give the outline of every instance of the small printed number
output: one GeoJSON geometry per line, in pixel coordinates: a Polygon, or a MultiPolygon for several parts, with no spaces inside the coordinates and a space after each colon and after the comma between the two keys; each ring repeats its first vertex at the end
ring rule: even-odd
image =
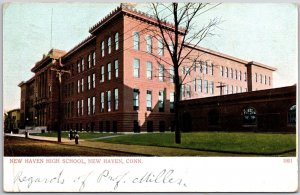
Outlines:
{"type": "Polygon", "coordinates": [[[283,159],[283,163],[292,163],[292,159],[283,159]]]}

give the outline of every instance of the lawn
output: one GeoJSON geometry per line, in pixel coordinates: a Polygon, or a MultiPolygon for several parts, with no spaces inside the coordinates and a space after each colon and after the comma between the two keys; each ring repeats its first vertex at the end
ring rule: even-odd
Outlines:
{"type": "MultiPolygon", "coordinates": [[[[90,141],[95,141],[113,143],[133,145],[142,145],[166,147],[190,149],[215,152],[224,152],[246,154],[271,155],[286,153],[290,153],[294,157],[296,153],[296,134],[280,134],[264,133],[242,132],[239,133],[235,132],[208,132],[186,133],[182,133],[182,144],[174,144],[175,137],[174,133],[152,133],[130,134],[96,133],[79,132],[80,138],[90,141]],[[96,139],[94,138],[107,137],[106,139],[96,139]]],[[[52,132],[50,133],[31,134],[42,136],[57,137],[57,133],[52,132]]],[[[62,138],[68,138],[68,132],[62,132],[62,138]]]]}
{"type": "Polygon", "coordinates": [[[279,154],[287,152],[291,152],[295,153],[296,147],[296,134],[282,134],[260,133],[243,133],[211,132],[199,132],[197,133],[182,133],[182,144],[175,144],[174,141],[175,140],[174,133],[159,133],[137,134],[124,135],[105,139],[98,141],[113,143],[139,145],[161,146],[164,147],[174,147],[208,151],[226,152],[246,154],[271,154],[279,154]]]}
{"type": "MultiPolygon", "coordinates": [[[[121,135],[119,134],[108,133],[90,132],[78,132],[80,139],[92,139],[102,137],[104,137],[116,135],[121,135]]],[[[38,136],[53,137],[57,137],[57,132],[47,132],[45,133],[32,133],[29,135],[38,136]]],[[[62,132],[62,138],[69,138],[69,132],[62,132]]]]}

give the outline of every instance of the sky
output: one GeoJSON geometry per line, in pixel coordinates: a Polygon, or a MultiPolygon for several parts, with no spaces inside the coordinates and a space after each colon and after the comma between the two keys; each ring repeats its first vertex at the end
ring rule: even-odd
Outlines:
{"type": "MultiPolygon", "coordinates": [[[[61,49],[67,51],[71,49],[89,35],[89,29],[119,5],[120,4],[86,3],[12,3],[4,5],[3,10],[3,107],[4,111],[20,107],[20,89],[17,85],[21,82],[30,79],[33,75],[30,70],[37,61],[41,60],[43,54],[47,54],[51,48],[61,49]],[[53,10],[52,21],[52,42],[51,39],[51,14],[53,10]]],[[[277,70],[273,75],[273,87],[279,87],[292,85],[298,82],[298,32],[297,9],[296,5],[280,3],[275,4],[265,3],[253,3],[249,4],[241,3],[223,3],[198,17],[199,25],[203,24],[212,18],[217,17],[223,21],[215,32],[216,36],[210,37],[202,41],[200,46],[204,47],[236,57],[248,61],[256,61],[277,68],[277,70]]],[[[136,7],[146,12],[150,11],[147,4],[140,4],[136,7]]]]}

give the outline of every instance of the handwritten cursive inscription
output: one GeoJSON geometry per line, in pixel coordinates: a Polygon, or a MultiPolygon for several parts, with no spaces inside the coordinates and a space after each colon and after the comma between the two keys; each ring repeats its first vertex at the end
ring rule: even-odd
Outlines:
{"type": "Polygon", "coordinates": [[[29,175],[25,175],[24,176],[23,171],[18,172],[14,178],[14,184],[23,183],[25,183],[28,189],[29,188],[31,187],[33,183],[39,183],[52,184],[54,183],[59,184],[63,184],[65,183],[65,179],[62,178],[63,170],[59,172],[57,176],[51,177],[34,177],[29,175]]]}
{"type": "Polygon", "coordinates": [[[183,184],[183,179],[179,178],[177,178],[177,179],[172,176],[174,172],[174,170],[173,169],[169,170],[163,169],[162,171],[157,174],[158,173],[149,172],[151,173],[146,173],[141,177],[137,177],[132,180],[133,183],[156,183],[171,184],[184,185],[186,188],[186,184],[184,182],[183,184]]]}
{"type": "Polygon", "coordinates": [[[113,170],[103,169],[105,170],[97,171],[93,170],[76,176],[70,177],[67,172],[68,171],[63,170],[59,171],[56,175],[52,176],[35,177],[29,174],[26,174],[22,171],[18,172],[14,177],[14,184],[19,187],[25,187],[28,189],[32,189],[34,185],[32,184],[54,185],[65,185],[72,186],[79,191],[83,191],[88,188],[97,186],[97,190],[99,187],[99,192],[105,186],[112,186],[112,191],[118,190],[121,186],[125,184],[134,185],[141,185],[146,186],[147,184],[168,185],[175,185],[184,187],[188,187],[187,186],[183,178],[177,177],[174,169],[163,169],[158,171],[134,172],[126,171],[118,172],[113,170]]]}

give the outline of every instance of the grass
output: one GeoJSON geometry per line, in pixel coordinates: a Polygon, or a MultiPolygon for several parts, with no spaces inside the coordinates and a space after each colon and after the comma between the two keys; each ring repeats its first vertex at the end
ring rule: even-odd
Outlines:
{"type": "Polygon", "coordinates": [[[295,155],[296,145],[296,134],[282,134],[260,133],[244,133],[210,132],[199,132],[197,133],[182,133],[182,144],[175,144],[174,141],[175,140],[174,133],[162,133],[140,134],[135,134],[125,135],[104,139],[98,141],[105,142],[123,144],[157,146],[182,148],[209,151],[225,152],[251,154],[278,154],[292,151],[295,155]]]}
{"type": "MultiPolygon", "coordinates": [[[[92,139],[102,137],[104,137],[116,135],[120,135],[121,134],[106,133],[102,133],[90,132],[86,133],[88,132],[78,132],[80,139],[92,139]]],[[[47,132],[45,133],[31,133],[30,135],[36,136],[53,137],[57,137],[57,132],[47,132]]],[[[62,138],[69,138],[69,132],[62,132],[62,138]]]]}
{"type": "MultiPolygon", "coordinates": [[[[273,155],[286,153],[290,156],[296,156],[296,134],[282,134],[243,132],[204,132],[182,133],[182,144],[174,144],[175,137],[174,133],[156,133],[134,134],[126,134],[98,133],[85,133],[79,132],[80,138],[81,139],[89,140],[95,142],[102,142],[123,144],[132,145],[138,145],[153,146],[177,148],[191,149],[200,151],[223,152],[242,154],[273,155]],[[97,140],[93,138],[106,137],[108,138],[104,139],[97,140]],[[108,137],[114,135],[120,135],[115,137],[108,137]]],[[[54,132],[53,133],[33,134],[32,135],[55,137],[58,135],[54,132]]],[[[62,132],[62,137],[68,138],[68,132],[62,132]]]]}

